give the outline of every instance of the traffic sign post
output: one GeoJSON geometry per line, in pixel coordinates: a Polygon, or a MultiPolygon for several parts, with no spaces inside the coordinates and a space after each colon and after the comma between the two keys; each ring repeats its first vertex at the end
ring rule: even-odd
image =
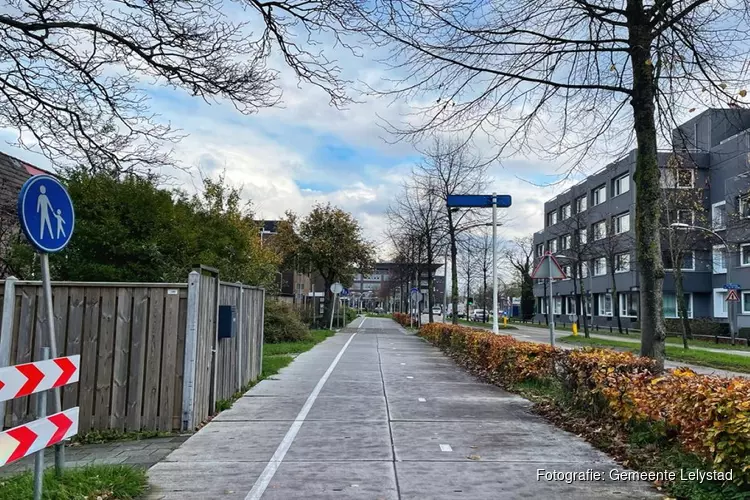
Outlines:
{"type": "Polygon", "coordinates": [[[35,453],[34,480],[34,500],[40,500],[42,496],[42,482],[44,467],[44,449],[50,446],[62,447],[62,442],[76,434],[78,429],[78,407],[56,412],[51,416],[46,416],[47,402],[47,392],[65,385],[78,382],[80,371],[80,355],[50,359],[50,347],[41,347],[41,361],[0,368],[0,401],[7,401],[37,393],[37,420],[0,433],[0,467],[35,453]]]}
{"type": "MultiPolygon", "coordinates": [[[[49,253],[55,253],[64,249],[71,240],[75,226],[75,212],[72,200],[64,186],[54,177],[49,175],[36,175],[27,180],[20,191],[17,206],[20,225],[29,242],[38,252],[40,256],[43,294],[49,352],[52,358],[57,358],[57,345],[54,324],[53,303],[49,265],[49,253]]],[[[60,444],[55,444],[55,469],[57,476],[61,475],[64,464],[64,447],[60,444]]],[[[55,412],[59,414],[62,410],[60,387],[55,387],[53,396],[55,412]]]]}
{"type": "Polygon", "coordinates": [[[333,330],[334,314],[335,316],[336,306],[337,300],[339,295],[344,289],[343,285],[337,281],[330,286],[330,290],[334,295],[331,306],[330,330],[333,330]]]}
{"type": "Polygon", "coordinates": [[[549,279],[548,294],[548,321],[550,333],[550,343],[554,348],[555,344],[555,332],[554,317],[552,307],[553,300],[552,291],[552,279],[565,279],[565,275],[552,253],[547,251],[531,275],[532,279],[549,279]]]}
{"type": "Polygon", "coordinates": [[[510,207],[512,203],[512,197],[509,195],[498,195],[494,193],[491,195],[449,195],[447,198],[447,204],[448,208],[455,207],[480,208],[492,208],[492,238],[493,250],[492,254],[493,266],[493,333],[499,334],[498,320],[497,315],[498,306],[497,299],[498,282],[497,273],[497,222],[496,211],[498,207],[505,208],[510,207]]]}

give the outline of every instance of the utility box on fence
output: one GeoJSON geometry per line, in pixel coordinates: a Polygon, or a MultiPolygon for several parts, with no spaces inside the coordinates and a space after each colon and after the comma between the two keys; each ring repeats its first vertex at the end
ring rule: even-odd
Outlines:
{"type": "Polygon", "coordinates": [[[234,338],[236,335],[237,315],[235,306],[229,305],[219,305],[218,332],[218,339],[229,338],[234,338]]]}

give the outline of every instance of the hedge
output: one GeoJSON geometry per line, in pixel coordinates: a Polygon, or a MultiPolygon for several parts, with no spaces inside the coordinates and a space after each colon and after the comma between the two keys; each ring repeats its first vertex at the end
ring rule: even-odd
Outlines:
{"type": "Polygon", "coordinates": [[[733,469],[735,483],[750,483],[750,380],[741,377],[733,378],[699,375],[685,367],[657,374],[652,360],[638,357],[631,353],[600,349],[564,350],[547,345],[518,341],[512,337],[460,326],[432,323],[421,327],[419,335],[484,375],[491,381],[505,385],[528,380],[558,380],[575,405],[592,410],[598,418],[606,418],[626,428],[647,425],[662,438],[680,445],[683,450],[699,457],[713,470],[726,472],[733,469]]]}
{"type": "Polygon", "coordinates": [[[410,318],[409,314],[396,312],[392,314],[392,318],[403,327],[407,327],[410,326],[410,318]]]}

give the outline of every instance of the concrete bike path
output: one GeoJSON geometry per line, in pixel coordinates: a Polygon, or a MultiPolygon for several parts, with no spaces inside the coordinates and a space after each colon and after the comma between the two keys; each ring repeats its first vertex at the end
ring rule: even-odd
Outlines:
{"type": "Polygon", "coordinates": [[[611,459],[581,439],[551,425],[529,411],[529,401],[476,380],[438,350],[388,319],[360,318],[343,331],[300,356],[273,379],[264,380],[149,471],[151,487],[148,499],[212,499],[269,500],[312,499],[410,500],[555,498],[560,500],[660,498],[645,482],[610,480],[610,471],[622,471],[611,459]],[[585,479],[601,472],[604,480],[572,481],[542,479],[538,470],[581,473],[585,479]]]}

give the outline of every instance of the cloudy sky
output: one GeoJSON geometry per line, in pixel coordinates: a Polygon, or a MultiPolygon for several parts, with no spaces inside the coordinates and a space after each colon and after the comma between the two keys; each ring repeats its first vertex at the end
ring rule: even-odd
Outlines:
{"type": "MultiPolygon", "coordinates": [[[[386,122],[398,122],[413,109],[414,103],[363,96],[354,90],[351,95],[359,101],[342,111],[330,106],[328,97],[320,90],[309,85],[300,85],[290,71],[282,70],[279,82],[283,91],[283,105],[248,116],[242,115],[227,103],[208,104],[181,91],[162,87],[149,87],[150,105],[161,121],[168,122],[188,135],[175,147],[175,155],[180,162],[193,168],[193,178],[179,177],[187,189],[199,183],[198,170],[212,175],[226,169],[227,178],[232,184],[242,187],[244,196],[252,202],[258,217],[268,219],[279,218],[287,209],[305,214],[315,202],[330,202],[354,214],[363,226],[369,238],[384,248],[385,210],[398,194],[401,183],[419,157],[415,148],[407,143],[392,144],[382,125],[386,122]]],[[[542,202],[568,187],[571,182],[543,187],[557,180],[562,168],[557,163],[516,155],[491,167],[492,182],[487,191],[513,195],[513,206],[507,210],[508,223],[500,233],[507,238],[530,234],[542,227],[542,202]]],[[[364,53],[362,57],[355,57],[344,50],[328,50],[329,58],[339,60],[346,80],[380,86],[390,76],[387,69],[377,62],[380,54],[364,53]]],[[[3,147],[7,152],[41,167],[49,167],[49,162],[37,155],[8,146],[3,147]]],[[[0,137],[11,140],[15,135],[7,131],[0,137]]],[[[271,64],[281,70],[284,64],[271,64]]]]}

